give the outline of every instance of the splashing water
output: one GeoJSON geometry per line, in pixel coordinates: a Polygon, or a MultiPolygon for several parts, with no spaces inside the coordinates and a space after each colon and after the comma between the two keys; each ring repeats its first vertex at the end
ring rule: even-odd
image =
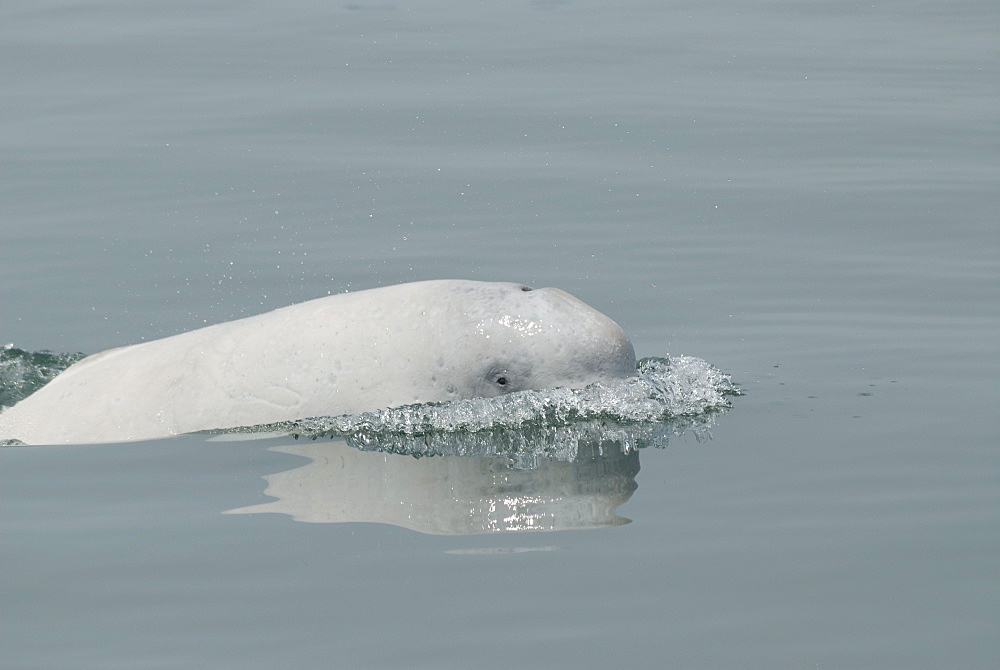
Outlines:
{"type": "Polygon", "coordinates": [[[558,389],[520,392],[493,398],[475,398],[446,403],[427,403],[334,417],[320,417],[220,431],[226,433],[262,433],[275,432],[314,439],[343,437],[357,449],[422,456],[445,455],[508,457],[516,468],[535,468],[540,457],[572,461],[582,444],[589,443],[627,451],[651,446],[666,447],[670,439],[690,431],[698,440],[707,435],[720,413],[730,407],[729,397],[743,394],[730,377],[700,358],[684,356],[665,358],[646,358],[638,361],[637,376],[613,383],[597,383],[581,389],[558,389]]]}
{"type": "Polygon", "coordinates": [[[0,347],[0,408],[12,406],[40,388],[69,366],[85,357],[83,353],[61,354],[48,351],[30,352],[15,348],[11,343],[0,347]]]}
{"type": "MultiPolygon", "coordinates": [[[[280,423],[241,427],[207,432],[230,434],[278,433],[306,438],[342,438],[358,449],[424,456],[451,454],[506,457],[518,468],[536,467],[539,457],[571,461],[586,443],[600,450],[613,448],[627,451],[651,446],[666,447],[670,439],[690,432],[699,440],[706,436],[720,414],[730,407],[729,397],[743,394],[729,376],[700,358],[685,356],[646,358],[637,363],[637,376],[612,383],[597,383],[581,389],[530,390],[492,398],[475,398],[446,403],[427,403],[334,417],[316,417],[280,423]]],[[[10,406],[32,393],[85,355],[46,352],[27,352],[8,345],[0,349],[0,407],[10,406]]]]}

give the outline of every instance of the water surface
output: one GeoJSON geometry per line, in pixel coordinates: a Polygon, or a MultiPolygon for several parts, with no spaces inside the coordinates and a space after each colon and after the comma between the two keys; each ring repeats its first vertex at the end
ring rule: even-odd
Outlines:
{"type": "MultiPolygon", "coordinates": [[[[573,530],[430,534],[386,522],[305,523],[285,514],[222,514],[269,502],[268,482],[311,462],[268,441],[219,442],[206,435],[124,445],[0,449],[0,646],[4,668],[503,667],[994,667],[1000,662],[996,557],[1000,515],[997,400],[999,118],[997,49],[1000,12],[991,2],[766,3],[522,2],[504,6],[446,0],[429,3],[140,3],[80,0],[5,4],[0,12],[3,123],[0,127],[0,340],[27,351],[96,352],[349,289],[442,277],[516,281],[565,289],[622,323],[640,356],[695,355],[730,373],[746,394],[705,434],[688,433],[609,466],[618,523],[573,530]]],[[[559,469],[550,490],[578,481],[559,469]]]]}

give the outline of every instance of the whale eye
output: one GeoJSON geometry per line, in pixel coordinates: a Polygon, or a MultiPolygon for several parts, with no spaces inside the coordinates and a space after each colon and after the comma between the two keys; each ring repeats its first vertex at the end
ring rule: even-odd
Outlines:
{"type": "Polygon", "coordinates": [[[492,367],[487,374],[485,380],[488,389],[492,388],[492,393],[487,392],[488,395],[504,394],[522,390],[523,386],[520,380],[520,375],[516,371],[512,371],[508,366],[502,366],[498,365],[492,367]]]}
{"type": "Polygon", "coordinates": [[[531,287],[521,285],[520,290],[523,292],[529,292],[533,290],[531,287]]]}

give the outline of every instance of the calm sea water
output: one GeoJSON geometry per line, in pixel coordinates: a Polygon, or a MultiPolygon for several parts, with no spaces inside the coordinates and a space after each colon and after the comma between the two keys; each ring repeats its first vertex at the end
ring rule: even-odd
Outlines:
{"type": "MultiPolygon", "coordinates": [[[[556,667],[992,668],[1000,664],[1000,472],[998,399],[1000,131],[1000,10],[993,2],[458,2],[132,2],[65,0],[0,5],[0,340],[30,350],[95,352],[340,291],[438,277],[509,280],[564,288],[621,322],[641,356],[693,354],[722,367],[747,392],[702,440],[691,433],[613,464],[615,515],[633,522],[566,531],[441,535],[372,516],[362,493],[389,480],[375,466],[350,502],[357,521],[223,512],[269,502],[263,490],[308,461],[269,442],[220,442],[201,436],[127,445],[0,449],[0,666],[5,668],[556,667]]],[[[582,481],[552,465],[550,484],[582,481]]],[[[433,502],[433,484],[408,491],[433,502]]]]}

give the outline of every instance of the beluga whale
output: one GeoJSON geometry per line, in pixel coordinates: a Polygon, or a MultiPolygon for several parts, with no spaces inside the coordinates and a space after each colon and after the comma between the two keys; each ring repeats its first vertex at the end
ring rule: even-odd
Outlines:
{"type": "Polygon", "coordinates": [[[92,355],[67,368],[41,389],[0,413],[0,440],[17,440],[26,444],[77,444],[132,441],[167,437],[197,431],[274,423],[318,416],[335,416],[419,403],[440,402],[559,387],[577,388],[636,375],[636,360],[632,345],[619,324],[571,295],[556,288],[533,289],[522,284],[436,279],[322,297],[262,314],[92,355]]]}

